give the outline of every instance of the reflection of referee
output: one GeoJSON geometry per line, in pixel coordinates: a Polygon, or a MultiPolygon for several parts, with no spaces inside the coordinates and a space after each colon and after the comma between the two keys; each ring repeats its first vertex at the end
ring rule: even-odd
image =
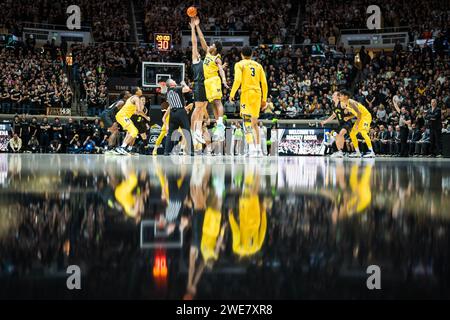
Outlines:
{"type": "Polygon", "coordinates": [[[179,128],[183,129],[183,134],[184,138],[189,140],[187,145],[188,151],[193,156],[192,144],[192,140],[190,132],[190,124],[189,117],[185,108],[185,102],[183,94],[189,92],[190,92],[190,88],[184,83],[182,83],[182,87],[177,87],[176,81],[169,79],[166,83],[168,88],[167,93],[167,102],[169,103],[170,113],[169,128],[168,133],[166,137],[165,149],[164,154],[169,155],[172,149],[172,143],[171,139],[173,132],[179,128]]]}

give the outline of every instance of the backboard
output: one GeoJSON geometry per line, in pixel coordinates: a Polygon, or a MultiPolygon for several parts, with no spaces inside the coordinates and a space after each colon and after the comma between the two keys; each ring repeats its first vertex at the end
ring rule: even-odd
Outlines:
{"type": "Polygon", "coordinates": [[[157,88],[159,82],[164,81],[170,78],[174,80],[179,84],[185,79],[185,63],[153,62],[143,62],[142,69],[142,88],[157,88]]]}

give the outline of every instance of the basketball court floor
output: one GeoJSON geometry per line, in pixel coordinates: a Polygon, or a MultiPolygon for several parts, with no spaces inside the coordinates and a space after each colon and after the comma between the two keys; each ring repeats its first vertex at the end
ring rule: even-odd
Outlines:
{"type": "Polygon", "coordinates": [[[450,298],[450,159],[333,159],[322,157],[272,157],[252,159],[241,157],[154,157],[146,156],[126,157],[95,155],[2,155],[0,159],[0,298],[61,299],[100,299],[104,298],[147,299],[338,299],[450,298]],[[74,266],[80,272],[71,273],[68,266],[74,266]],[[377,270],[377,279],[373,278],[370,270],[377,270]],[[79,280],[79,289],[69,286],[79,280]],[[68,279],[76,273],[77,280],[68,279]]]}

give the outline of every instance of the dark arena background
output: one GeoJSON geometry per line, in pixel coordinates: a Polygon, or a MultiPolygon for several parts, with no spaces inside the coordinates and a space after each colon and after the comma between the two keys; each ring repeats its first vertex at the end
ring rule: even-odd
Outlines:
{"type": "Polygon", "coordinates": [[[0,4],[0,300],[34,299],[243,300],[270,300],[450,299],[450,100],[449,1],[345,0],[250,0],[246,1],[112,0],[3,0],[0,4]]]}

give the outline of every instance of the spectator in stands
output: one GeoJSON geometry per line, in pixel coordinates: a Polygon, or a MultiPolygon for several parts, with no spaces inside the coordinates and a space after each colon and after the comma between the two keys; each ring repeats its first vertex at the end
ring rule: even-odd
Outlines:
{"type": "Polygon", "coordinates": [[[414,155],[415,153],[415,149],[416,143],[420,140],[421,136],[421,133],[419,129],[417,128],[415,123],[412,123],[407,142],[409,150],[408,148],[409,155],[414,155]]]}
{"type": "Polygon", "coordinates": [[[49,151],[51,153],[60,153],[62,147],[61,140],[56,138],[50,142],[49,151]]]}
{"type": "Polygon", "coordinates": [[[421,130],[422,131],[420,140],[416,142],[415,149],[415,155],[421,156],[425,156],[429,154],[430,144],[430,136],[429,131],[426,127],[422,127],[421,130]]]}
{"type": "Polygon", "coordinates": [[[29,133],[30,137],[34,137],[38,138],[39,136],[39,131],[40,127],[37,121],[37,118],[35,117],[33,117],[31,123],[29,125],[29,133]]]}
{"type": "Polygon", "coordinates": [[[42,148],[44,153],[46,153],[47,152],[51,136],[51,126],[48,122],[48,118],[46,117],[44,117],[42,122],[39,127],[40,139],[40,144],[42,148]]]}
{"type": "Polygon", "coordinates": [[[75,154],[83,152],[83,146],[81,143],[80,138],[78,134],[75,134],[73,138],[70,140],[68,149],[68,153],[73,153],[75,154]]]}
{"type": "Polygon", "coordinates": [[[17,153],[22,152],[22,140],[18,135],[17,133],[14,133],[13,137],[11,138],[9,142],[9,146],[11,150],[13,153],[17,153]]]}
{"type": "Polygon", "coordinates": [[[32,153],[38,153],[40,150],[39,142],[36,136],[34,134],[30,139],[28,143],[28,151],[32,153]]]}

